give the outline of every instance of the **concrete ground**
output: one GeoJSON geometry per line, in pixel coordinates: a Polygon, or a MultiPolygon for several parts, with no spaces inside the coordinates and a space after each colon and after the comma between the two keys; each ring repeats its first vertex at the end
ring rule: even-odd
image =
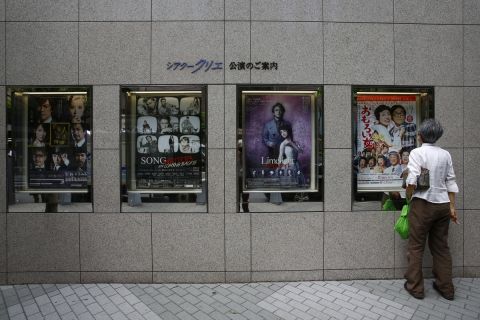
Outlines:
{"type": "Polygon", "coordinates": [[[116,320],[135,319],[179,319],[183,320],[224,319],[308,319],[429,319],[480,319],[480,278],[455,278],[454,282],[456,289],[455,301],[444,300],[432,287],[432,280],[425,280],[426,294],[425,300],[416,300],[403,289],[404,280],[365,280],[341,281],[283,282],[227,284],[116,284],[28,285],[0,286],[0,320],[79,319],[112,319],[116,320]]]}

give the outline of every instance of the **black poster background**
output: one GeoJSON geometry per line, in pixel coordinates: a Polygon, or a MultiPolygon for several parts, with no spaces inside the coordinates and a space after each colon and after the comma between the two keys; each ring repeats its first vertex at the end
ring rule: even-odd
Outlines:
{"type": "Polygon", "coordinates": [[[90,169],[89,154],[89,138],[87,132],[88,128],[86,119],[89,119],[89,111],[87,107],[87,95],[28,95],[28,115],[27,119],[28,141],[27,163],[28,167],[28,188],[34,190],[49,190],[54,189],[64,191],[72,190],[77,191],[87,189],[90,169]]]}
{"type": "Polygon", "coordinates": [[[201,141],[202,131],[200,112],[201,101],[199,97],[192,96],[186,97],[137,97],[136,106],[136,124],[134,137],[136,162],[135,167],[136,189],[158,190],[201,189],[202,163],[201,141]]]}

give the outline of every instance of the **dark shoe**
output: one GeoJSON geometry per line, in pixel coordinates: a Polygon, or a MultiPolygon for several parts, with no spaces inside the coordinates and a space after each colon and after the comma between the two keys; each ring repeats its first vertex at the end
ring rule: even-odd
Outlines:
{"type": "Polygon", "coordinates": [[[424,294],[422,293],[418,294],[420,293],[415,293],[408,289],[407,286],[407,282],[405,282],[404,285],[405,290],[413,297],[417,299],[424,299],[424,294]]]}
{"type": "Polygon", "coordinates": [[[437,283],[433,282],[433,289],[439,293],[444,299],[452,301],[453,299],[454,301],[454,296],[453,294],[449,295],[446,294],[442,292],[436,284],[437,283]]]}

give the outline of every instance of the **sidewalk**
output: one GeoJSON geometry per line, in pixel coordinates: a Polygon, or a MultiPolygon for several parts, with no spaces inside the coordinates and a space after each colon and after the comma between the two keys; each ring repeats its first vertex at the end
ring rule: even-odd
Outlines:
{"type": "Polygon", "coordinates": [[[480,319],[480,278],[455,278],[454,282],[456,289],[455,301],[448,301],[442,298],[432,288],[432,279],[425,280],[426,292],[425,300],[415,300],[403,288],[404,280],[379,280],[284,282],[238,284],[85,284],[63,285],[28,285],[0,286],[0,320],[77,319],[81,320],[94,319],[145,319],[149,320],[162,319],[200,320],[209,319],[246,319],[250,320],[271,319],[393,319],[480,319]]]}

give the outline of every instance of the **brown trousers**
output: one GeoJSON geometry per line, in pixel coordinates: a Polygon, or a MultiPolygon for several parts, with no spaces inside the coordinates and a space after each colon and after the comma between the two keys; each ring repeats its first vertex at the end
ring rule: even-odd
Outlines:
{"type": "Polygon", "coordinates": [[[422,268],[422,264],[426,240],[428,234],[428,244],[433,257],[433,274],[436,279],[436,283],[439,289],[444,293],[448,295],[454,295],[454,289],[452,279],[452,260],[448,244],[448,234],[450,218],[449,203],[431,203],[425,200],[417,198],[413,198],[408,216],[409,224],[409,236],[407,253],[408,267],[404,277],[407,279],[407,288],[414,293],[420,294],[424,292],[424,282],[422,268]]]}

